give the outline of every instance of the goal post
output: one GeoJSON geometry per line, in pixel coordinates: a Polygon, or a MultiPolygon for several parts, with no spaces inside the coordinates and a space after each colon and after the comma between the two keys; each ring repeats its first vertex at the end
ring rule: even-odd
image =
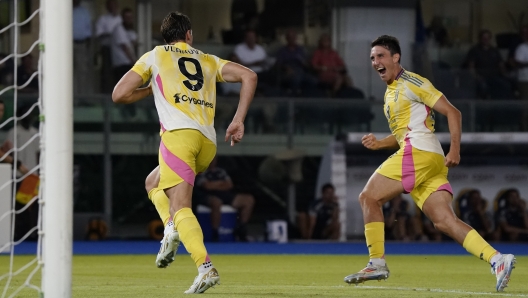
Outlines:
{"type": "Polygon", "coordinates": [[[72,297],[72,257],[73,191],[72,181],[73,169],[73,70],[72,1],[56,0],[42,0],[41,5],[41,37],[43,42],[41,47],[42,63],[42,97],[43,101],[42,112],[43,129],[41,163],[42,167],[41,176],[43,187],[42,208],[43,206],[42,289],[41,297],[60,298],[72,297]]]}

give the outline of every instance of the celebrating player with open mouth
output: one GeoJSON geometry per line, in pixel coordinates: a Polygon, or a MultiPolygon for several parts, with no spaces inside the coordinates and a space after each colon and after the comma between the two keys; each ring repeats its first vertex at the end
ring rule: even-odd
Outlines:
{"type": "Polygon", "coordinates": [[[515,261],[514,255],[500,253],[484,240],[479,233],[457,218],[451,206],[452,198],[452,190],[447,178],[448,168],[458,166],[460,159],[461,114],[428,80],[416,74],[403,69],[400,63],[401,52],[398,40],[393,36],[382,35],[372,42],[370,56],[373,68],[379,73],[380,77],[387,85],[384,101],[384,109],[392,134],[384,139],[378,140],[371,134],[364,136],[361,143],[370,150],[389,149],[399,149],[389,157],[370,178],[359,197],[365,224],[365,233],[370,259],[366,267],[357,273],[345,277],[344,282],[357,284],[369,280],[380,280],[389,278],[389,270],[385,260],[384,243],[384,219],[382,211],[382,205],[400,193],[409,193],[417,205],[434,224],[437,229],[454,239],[473,255],[491,264],[493,273],[497,277],[496,290],[502,292],[508,283],[515,261]],[[447,117],[451,140],[449,152],[445,157],[441,146],[434,132],[434,110],[447,117]]]}
{"type": "Polygon", "coordinates": [[[241,82],[240,101],[232,122],[227,129],[225,139],[233,144],[241,141],[244,134],[244,120],[256,89],[257,77],[253,71],[241,65],[206,54],[191,47],[193,39],[190,19],[181,13],[171,12],[162,20],[161,33],[167,45],[158,46],[141,57],[134,66],[117,84],[112,95],[114,102],[127,104],[138,101],[153,93],[161,125],[161,141],[159,153],[159,166],[147,177],[146,184],[147,192],[165,225],[165,233],[156,261],[158,268],[166,268],[173,260],[181,240],[198,268],[198,275],[185,294],[202,293],[219,282],[219,276],[208,255],[203,240],[203,234],[197,219],[191,209],[192,192],[196,174],[205,171],[216,154],[216,133],[213,125],[216,105],[216,82],[241,82]],[[151,84],[144,88],[138,88],[150,80],[151,84]]]}

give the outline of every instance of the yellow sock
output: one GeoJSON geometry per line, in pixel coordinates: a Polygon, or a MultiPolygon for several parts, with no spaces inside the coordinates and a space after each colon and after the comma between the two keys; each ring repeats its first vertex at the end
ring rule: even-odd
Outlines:
{"type": "Polygon", "coordinates": [[[491,245],[484,240],[476,230],[472,229],[466,236],[463,243],[463,247],[470,253],[475,256],[490,263],[491,258],[498,252],[491,245]]]}
{"type": "Polygon", "coordinates": [[[384,222],[372,222],[365,225],[365,234],[367,245],[369,251],[369,255],[371,259],[376,258],[382,258],[384,255],[384,222]]]}
{"type": "Polygon", "coordinates": [[[153,188],[148,194],[149,198],[153,203],[155,207],[158,212],[160,217],[163,222],[164,226],[166,226],[170,219],[170,215],[169,211],[170,207],[169,198],[166,196],[165,191],[162,190],[157,188],[153,188]]]}
{"type": "Polygon", "coordinates": [[[190,208],[181,208],[174,216],[174,222],[176,230],[179,232],[180,240],[184,243],[185,247],[190,254],[196,265],[198,267],[204,263],[209,260],[205,246],[203,240],[203,234],[200,226],[195,216],[190,208]]]}

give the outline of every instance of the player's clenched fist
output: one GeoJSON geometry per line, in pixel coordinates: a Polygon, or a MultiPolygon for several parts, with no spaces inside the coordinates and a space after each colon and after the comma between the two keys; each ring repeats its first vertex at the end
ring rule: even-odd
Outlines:
{"type": "Polygon", "coordinates": [[[453,152],[450,151],[446,156],[445,159],[445,166],[448,167],[454,167],[458,165],[460,161],[460,154],[453,152]]]}
{"type": "Polygon", "coordinates": [[[378,142],[375,136],[371,133],[367,135],[364,135],[362,138],[362,144],[367,148],[373,150],[377,150],[378,148],[378,142]]]}

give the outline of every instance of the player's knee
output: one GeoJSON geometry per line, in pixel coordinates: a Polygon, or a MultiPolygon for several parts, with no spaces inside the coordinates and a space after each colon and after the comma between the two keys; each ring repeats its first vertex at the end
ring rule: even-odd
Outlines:
{"type": "Polygon", "coordinates": [[[358,198],[361,206],[363,206],[375,201],[376,201],[374,197],[370,193],[366,191],[362,191],[359,196],[358,198]]]}
{"type": "Polygon", "coordinates": [[[155,176],[154,178],[152,174],[150,174],[146,177],[145,184],[145,188],[147,193],[149,193],[152,189],[156,187],[155,182],[155,176]]]}
{"type": "Polygon", "coordinates": [[[443,233],[445,233],[449,234],[451,228],[454,227],[454,223],[449,218],[445,217],[442,218],[433,222],[435,229],[443,233]]]}

